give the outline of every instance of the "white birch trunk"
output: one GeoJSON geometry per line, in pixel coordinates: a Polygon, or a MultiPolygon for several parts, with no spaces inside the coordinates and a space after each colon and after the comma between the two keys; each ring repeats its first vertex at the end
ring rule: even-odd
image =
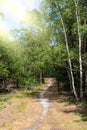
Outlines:
{"type": "Polygon", "coordinates": [[[80,18],[78,12],[78,4],[79,0],[76,2],[76,0],[74,0],[76,11],[76,16],[78,28],[78,33],[79,47],[79,59],[80,73],[80,97],[82,100],[83,96],[83,77],[82,64],[82,60],[81,47],[82,46],[81,43],[82,45],[81,41],[82,43],[81,39],[80,26],[80,18]]]}
{"type": "MultiPolygon", "coordinates": [[[[72,66],[71,62],[69,49],[67,35],[66,30],[62,16],[60,10],[59,11],[61,19],[61,21],[63,28],[65,38],[66,46],[68,57],[69,68],[70,68],[71,79],[73,91],[74,94],[76,99],[78,100],[78,96],[76,91],[74,79],[72,68],[72,66]]],[[[58,8],[59,10],[59,7],[58,8]]]]}

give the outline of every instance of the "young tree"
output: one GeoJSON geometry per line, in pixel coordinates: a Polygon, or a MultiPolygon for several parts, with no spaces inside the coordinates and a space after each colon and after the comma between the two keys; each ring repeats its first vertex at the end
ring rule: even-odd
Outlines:
{"type": "MultiPolygon", "coordinates": [[[[69,48],[69,44],[70,40],[69,42],[67,31],[68,32],[67,30],[65,21],[64,16],[64,11],[66,11],[66,3],[63,1],[55,1],[57,0],[53,1],[51,0],[51,3],[49,0],[45,1],[47,2],[46,5],[45,5],[46,7],[48,2],[48,9],[47,7],[48,11],[47,9],[50,19],[49,26],[51,25],[52,27],[52,24],[55,32],[53,32],[53,29],[52,32],[53,33],[55,33],[56,40],[58,38],[56,37],[61,37],[60,33],[61,35],[60,31],[60,29],[63,34],[64,32],[64,37],[62,34],[62,42],[65,42],[66,43],[66,47],[68,59],[69,67],[71,83],[70,81],[71,85],[72,83],[73,92],[77,100],[78,100],[78,96],[76,91],[74,77],[72,65],[71,60],[70,52],[69,48]],[[60,23],[58,22],[61,21],[60,23]],[[61,26],[62,24],[62,28],[61,26]]],[[[55,41],[59,43],[57,44],[62,44],[58,42],[60,41],[55,41]]],[[[67,8],[68,12],[69,12],[69,11],[67,8]]]]}
{"type": "Polygon", "coordinates": [[[78,30],[78,34],[79,48],[79,58],[80,72],[80,97],[82,100],[83,96],[83,75],[82,62],[82,51],[81,53],[82,48],[81,50],[82,46],[81,34],[80,29],[80,20],[79,9],[78,8],[79,0],[74,0],[76,11],[76,12],[77,26],[78,24],[77,28],[78,30]]]}
{"type": "Polygon", "coordinates": [[[61,21],[63,28],[65,39],[67,52],[68,56],[68,60],[70,71],[71,77],[71,81],[73,89],[73,93],[74,93],[76,99],[78,100],[78,96],[76,91],[74,77],[72,67],[72,65],[70,55],[68,42],[66,28],[65,27],[63,18],[60,10],[59,3],[57,3],[57,7],[60,15],[61,21]]]}

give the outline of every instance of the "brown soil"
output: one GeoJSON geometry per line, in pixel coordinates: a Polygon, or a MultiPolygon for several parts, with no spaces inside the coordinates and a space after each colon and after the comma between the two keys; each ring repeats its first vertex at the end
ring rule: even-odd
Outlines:
{"type": "Polygon", "coordinates": [[[1,111],[0,116],[0,130],[17,130],[25,128],[30,126],[37,121],[40,117],[42,109],[40,105],[37,101],[37,100],[25,98],[26,99],[12,99],[12,105],[8,105],[8,107],[1,111]],[[24,106],[24,109],[21,108],[24,106]],[[23,104],[25,105],[22,105],[23,104]]]}
{"type": "MultiPolygon", "coordinates": [[[[71,97],[65,93],[60,96],[58,96],[57,87],[53,85],[47,90],[46,94],[45,92],[45,97],[49,98],[50,104],[49,110],[47,114],[44,118],[42,124],[41,122],[41,126],[36,130],[87,130],[87,116],[82,113],[75,104],[68,104],[70,103],[65,100],[66,99],[71,97]]],[[[29,97],[25,98],[12,98],[7,104],[6,108],[0,111],[0,130],[23,130],[26,128],[30,128],[37,123],[40,118],[40,117],[42,113],[42,108],[40,103],[37,97],[38,97],[39,94],[37,92],[37,96],[36,96],[33,98],[29,97]]],[[[44,85],[43,87],[40,89],[44,89],[44,85]]],[[[38,91],[40,92],[41,90],[39,89],[38,91]]]]}
{"type": "Polygon", "coordinates": [[[57,87],[55,86],[51,86],[48,90],[46,94],[44,95],[50,99],[50,107],[47,115],[44,119],[43,123],[39,129],[37,130],[87,130],[87,116],[86,114],[84,118],[84,116],[83,111],[78,108],[77,105],[73,104],[69,104],[71,103],[67,102],[67,98],[68,99],[72,97],[66,93],[65,93],[60,96],[58,96],[57,87]],[[85,117],[85,121],[84,119],[85,117]]]}

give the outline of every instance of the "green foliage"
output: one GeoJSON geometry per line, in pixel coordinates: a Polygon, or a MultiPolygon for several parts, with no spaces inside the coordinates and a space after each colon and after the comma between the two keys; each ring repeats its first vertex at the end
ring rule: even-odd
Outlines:
{"type": "Polygon", "coordinates": [[[81,25],[80,28],[83,39],[85,37],[86,39],[87,35],[87,25],[81,25]]]}
{"type": "Polygon", "coordinates": [[[0,76],[1,78],[5,78],[8,77],[9,72],[7,66],[2,62],[0,62],[0,76]]]}
{"type": "Polygon", "coordinates": [[[37,81],[36,80],[33,76],[31,72],[24,72],[22,75],[23,80],[20,81],[22,82],[20,82],[22,86],[26,89],[33,89],[33,86],[34,88],[37,84],[37,81]]]}
{"type": "Polygon", "coordinates": [[[70,97],[72,98],[68,98],[64,100],[70,104],[77,104],[76,100],[74,99],[76,98],[70,97]]]}
{"type": "Polygon", "coordinates": [[[55,48],[54,52],[55,50],[55,55],[54,53],[56,60],[56,64],[58,64],[58,66],[62,66],[61,67],[65,65],[66,65],[67,58],[67,54],[65,45],[64,44],[60,44],[56,47],[55,48]]]}
{"type": "Polygon", "coordinates": [[[21,81],[21,84],[24,88],[30,90],[28,89],[33,89],[37,84],[37,80],[36,82],[35,78],[30,77],[29,79],[21,81]]]}
{"type": "MultiPolygon", "coordinates": [[[[12,35],[14,40],[12,42],[7,39],[6,40],[1,38],[0,39],[0,79],[5,79],[10,78],[15,79],[19,83],[26,89],[31,89],[36,85],[40,78],[40,73],[44,74],[43,75],[43,76],[47,76],[56,77],[58,81],[64,82],[68,79],[66,71],[67,70],[69,69],[68,64],[68,59],[67,52],[65,44],[64,31],[61,22],[61,17],[59,11],[60,10],[64,23],[67,35],[69,46],[70,54],[70,58],[72,63],[73,71],[76,77],[76,74],[77,76],[79,71],[78,52],[78,44],[77,25],[75,13],[75,8],[74,1],[70,0],[65,0],[67,1],[61,0],[42,0],[42,3],[40,11],[36,10],[30,11],[26,10],[26,17],[28,18],[23,21],[21,21],[22,27],[21,25],[20,29],[16,29],[12,31],[12,35]]],[[[86,5],[85,1],[81,2],[80,0],[78,8],[80,17],[81,15],[81,20],[85,19],[83,13],[81,11],[85,9],[86,5]],[[84,7],[81,6],[84,5],[84,7]]],[[[80,25],[81,37],[82,35],[83,41],[87,36],[87,32],[86,25],[80,25]]],[[[85,52],[83,55],[83,63],[85,67],[87,64],[87,57],[86,59],[87,54],[85,52]]],[[[83,43],[84,45],[84,40],[83,43]]]]}

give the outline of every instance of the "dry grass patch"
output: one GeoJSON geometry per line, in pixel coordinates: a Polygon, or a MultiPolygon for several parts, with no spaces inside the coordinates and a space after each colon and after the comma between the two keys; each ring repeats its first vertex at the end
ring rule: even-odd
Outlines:
{"type": "MultiPolygon", "coordinates": [[[[21,91],[17,91],[10,96],[8,95],[10,94],[1,96],[1,100],[2,100],[0,103],[0,107],[2,106],[1,110],[0,111],[0,130],[19,130],[25,128],[30,127],[34,124],[33,123],[37,122],[37,121],[40,117],[42,110],[41,106],[38,101],[37,98],[39,94],[38,89],[35,90],[37,90],[36,93],[32,91],[31,92],[25,91],[27,92],[21,91]],[[3,100],[4,99],[6,100],[3,100]]],[[[39,88],[40,90],[40,87],[39,88]]]]}

